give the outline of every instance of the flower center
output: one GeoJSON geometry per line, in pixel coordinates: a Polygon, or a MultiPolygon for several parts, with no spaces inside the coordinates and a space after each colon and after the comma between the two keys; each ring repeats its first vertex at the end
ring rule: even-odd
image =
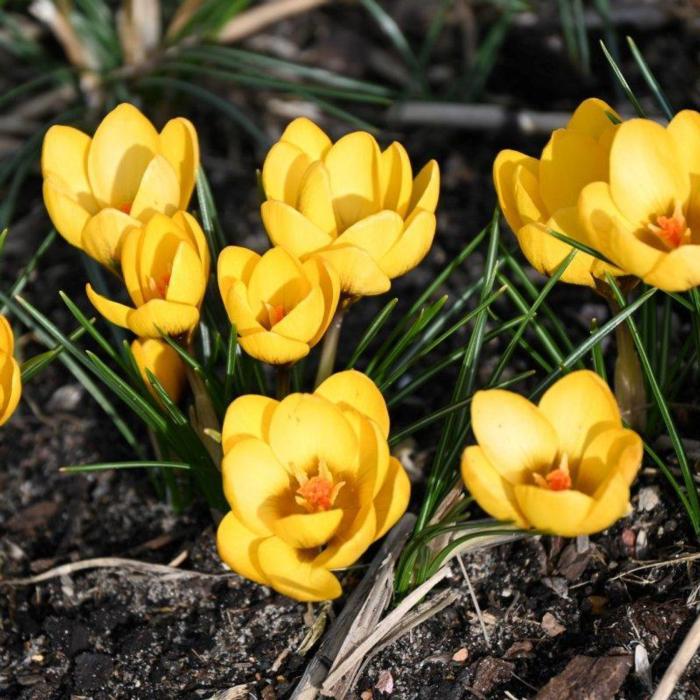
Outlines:
{"type": "Polygon", "coordinates": [[[680,204],[676,203],[673,213],[669,216],[662,215],[657,217],[655,224],[649,224],[648,228],[655,236],[661,240],[668,249],[672,250],[690,241],[690,232],[680,204]]]}
{"type": "Polygon", "coordinates": [[[265,301],[265,308],[267,312],[268,317],[269,327],[271,328],[285,317],[287,313],[283,304],[270,304],[265,301]]]}
{"type": "Polygon", "coordinates": [[[128,215],[130,215],[132,206],[133,206],[133,202],[127,202],[118,206],[117,209],[128,215]]]}
{"type": "Polygon", "coordinates": [[[171,279],[171,274],[167,273],[157,278],[151,277],[149,279],[149,287],[154,294],[160,298],[165,299],[171,279]]]}
{"type": "Polygon", "coordinates": [[[558,466],[551,470],[543,477],[541,474],[533,473],[533,477],[536,485],[554,491],[563,491],[571,488],[572,484],[568,462],[568,455],[563,452],[558,466]]]}
{"type": "Polygon", "coordinates": [[[310,513],[326,511],[332,508],[340,490],[346,482],[334,482],[333,476],[324,461],[320,459],[318,474],[310,478],[299,469],[295,475],[299,485],[295,499],[297,503],[305,508],[310,513]]]}

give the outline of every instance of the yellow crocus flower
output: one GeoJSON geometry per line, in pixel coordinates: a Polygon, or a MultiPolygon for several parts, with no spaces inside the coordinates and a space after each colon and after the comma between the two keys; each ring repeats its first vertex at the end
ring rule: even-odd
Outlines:
{"type": "Polygon", "coordinates": [[[13,356],[14,348],[14,338],[12,329],[6,317],[0,314],[0,426],[7,422],[14,412],[18,404],[22,392],[20,367],[13,356]]]}
{"type": "Polygon", "coordinates": [[[231,322],[236,326],[242,348],[250,355],[262,361],[273,364],[288,364],[303,358],[321,338],[330,324],[338,304],[340,289],[338,275],[333,267],[317,256],[300,263],[298,259],[281,247],[272,248],[262,256],[244,247],[230,246],[222,251],[218,260],[218,280],[221,296],[231,322]]]}
{"type": "Polygon", "coordinates": [[[388,445],[389,417],[385,401],[373,381],[357,371],[343,371],[331,376],[311,394],[292,394],[280,401],[257,395],[245,395],[235,400],[227,411],[222,432],[224,492],[232,510],[223,519],[216,534],[219,555],[234,571],[297,600],[314,601],[337,598],[343,590],[333,571],[350,566],[399,519],[407,507],[411,484],[399,461],[390,456],[388,445]]]}
{"type": "Polygon", "coordinates": [[[186,381],[186,372],[184,362],[175,350],[163,340],[146,338],[134,339],[131,345],[131,352],[145,384],[151,394],[159,399],[149,380],[146,370],[150,371],[158,380],[172,401],[177,403],[181,397],[186,381]]]}
{"type": "MultiPolygon", "coordinates": [[[[577,213],[577,202],[581,190],[591,182],[608,180],[610,146],[617,127],[609,117],[620,120],[615,111],[602,100],[592,98],[583,101],[575,111],[565,128],[554,130],[539,159],[511,150],[504,150],[499,153],[493,164],[493,178],[501,209],[525,256],[532,266],[543,274],[550,275],[570,252],[572,247],[548,234],[548,228],[580,241],[586,240],[577,213]]],[[[560,279],[565,282],[582,285],[595,286],[595,279],[614,269],[582,251],[578,251],[560,279]]]]}
{"type": "Polygon", "coordinates": [[[418,265],[430,249],[436,228],[435,212],[439,195],[439,167],[433,159],[413,178],[411,163],[403,146],[396,141],[382,152],[372,134],[360,131],[345,135],[335,143],[316,125],[304,117],[291,122],[266,157],[262,171],[262,183],[266,197],[261,209],[264,224],[272,243],[283,246],[303,261],[311,254],[319,253],[338,270],[342,291],[351,297],[384,293],[390,288],[390,280],[403,274],[418,265]]]}
{"type": "Polygon", "coordinates": [[[196,220],[188,212],[179,211],[172,217],[155,213],[144,227],[134,228],[126,233],[123,244],[121,267],[126,289],[136,308],[110,300],[99,294],[88,284],[86,290],[89,298],[99,313],[114,324],[127,328],[141,338],[157,338],[163,335],[177,336],[191,331],[199,322],[199,307],[204,295],[209,274],[210,259],[205,236],[196,220]]]}
{"type": "Polygon", "coordinates": [[[196,130],[186,118],[171,119],[159,133],[145,116],[132,104],[122,103],[103,119],[92,138],[78,129],[62,125],[54,125],[47,132],[44,140],[41,160],[44,201],[53,224],[66,240],[103,264],[114,267],[119,263],[124,236],[129,230],[146,222],[155,213],[170,215],[187,208],[194,187],[199,161],[199,150],[196,130]]]}
{"type": "Polygon", "coordinates": [[[602,253],[626,272],[642,279],[648,284],[670,292],[685,291],[700,284],[700,190],[697,185],[700,178],[700,114],[690,109],[677,114],[666,127],[646,119],[632,119],[618,127],[610,152],[610,171],[608,179],[600,178],[583,189],[579,201],[579,214],[586,236],[584,240],[602,253]]]}
{"type": "Polygon", "coordinates": [[[607,384],[593,372],[583,369],[565,376],[546,391],[537,406],[518,394],[503,390],[484,390],[476,393],[471,406],[472,426],[478,445],[467,447],[462,456],[462,476],[467,487],[482,509],[499,520],[513,521],[522,528],[535,528],[553,534],[570,537],[598,532],[610,526],[629,511],[629,488],[641,464],[643,451],[641,438],[633,431],[623,428],[618,406],[607,384]]]}

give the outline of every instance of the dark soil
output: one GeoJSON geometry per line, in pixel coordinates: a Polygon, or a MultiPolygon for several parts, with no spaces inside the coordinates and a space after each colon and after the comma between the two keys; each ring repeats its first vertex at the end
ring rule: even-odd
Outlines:
{"type": "MultiPolygon", "coordinates": [[[[69,698],[208,698],[236,686],[264,700],[288,697],[314,650],[304,658],[296,652],[307,631],[307,608],[227,572],[216,556],[211,522],[205,509],[196,507],[178,515],[157,499],[148,476],[135,470],[70,476],[58,472],[60,466],[132,458],[112,424],[61,364],[55,364],[24,389],[26,399],[14,419],[0,431],[0,574],[4,580],[32,576],[57,566],[96,557],[119,557],[164,565],[176,559],[179,568],[196,574],[178,577],[120,567],[85,570],[31,585],[0,584],[0,697],[42,700],[69,698]]],[[[457,602],[369,660],[357,684],[355,697],[434,698],[438,699],[532,697],[579,656],[608,660],[614,673],[590,672],[590,685],[603,699],[618,691],[610,679],[621,675],[619,698],[644,698],[660,678],[692,622],[700,585],[692,537],[674,496],[658,473],[648,469],[635,485],[632,514],[581,552],[572,541],[531,539],[464,559],[489,637],[487,642],[458,565],[447,583],[460,592],[457,602]],[[652,667],[644,673],[644,652],[652,667]]],[[[393,286],[403,309],[489,219],[495,203],[489,174],[493,157],[502,146],[537,152],[544,140],[509,131],[478,133],[424,128],[390,134],[403,140],[417,165],[437,156],[444,172],[438,236],[428,262],[393,286]]],[[[552,14],[544,11],[538,28],[526,25],[513,29],[482,99],[516,107],[566,111],[590,93],[615,101],[615,90],[597,57],[593,67],[602,80],[584,79],[567,63],[552,14]]],[[[390,80],[390,50],[356,7],[340,6],[280,26],[267,39],[290,38],[302,47],[297,58],[371,80],[390,80]]],[[[227,232],[236,243],[262,249],[265,244],[256,212],[254,170],[262,157],[224,122],[201,107],[188,112],[201,129],[204,159],[227,232]]],[[[666,18],[635,34],[653,67],[660,66],[678,105],[698,107],[698,87],[675,79],[695,65],[698,42],[684,18],[666,18]]],[[[73,327],[56,294],[59,287],[83,301],[80,257],[59,240],[24,293],[64,330],[73,327]]],[[[28,259],[48,225],[38,212],[40,183],[36,174],[18,217],[22,237],[10,237],[2,269],[3,286],[28,259]]],[[[591,316],[605,318],[606,309],[585,291],[561,285],[551,301],[568,326],[586,336],[591,316]]],[[[391,417],[398,427],[449,401],[449,370],[391,417]]],[[[233,93],[229,96],[258,115],[273,138],[286,120],[270,96],[233,93]]],[[[452,26],[434,52],[446,85],[458,72],[459,26],[452,26]]],[[[429,19],[423,3],[396,0],[396,19],[419,37],[429,19]]],[[[345,330],[348,338],[361,331],[387,299],[368,299],[355,309],[345,330]]],[[[454,296],[481,273],[481,258],[477,254],[451,280],[446,292],[454,296]]],[[[694,660],[674,698],[700,698],[700,661],[694,660]]],[[[414,456],[418,464],[428,463],[434,433],[420,433],[414,456]]],[[[29,335],[20,340],[20,352],[30,357],[39,347],[29,335]]],[[[699,437],[687,415],[680,428],[686,437],[699,437]]],[[[350,591],[363,569],[346,573],[345,589],[350,591]]],[[[417,475],[414,501],[420,498],[423,477],[417,475]]],[[[331,120],[324,123],[332,132],[347,128],[331,120]]]]}

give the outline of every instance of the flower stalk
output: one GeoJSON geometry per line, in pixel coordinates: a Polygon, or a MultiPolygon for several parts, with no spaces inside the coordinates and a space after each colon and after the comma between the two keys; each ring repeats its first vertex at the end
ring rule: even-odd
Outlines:
{"type": "Polygon", "coordinates": [[[348,306],[343,299],[339,305],[324,338],[316,377],[314,387],[317,387],[334,372],[339,340],[346,311],[348,306]]]}

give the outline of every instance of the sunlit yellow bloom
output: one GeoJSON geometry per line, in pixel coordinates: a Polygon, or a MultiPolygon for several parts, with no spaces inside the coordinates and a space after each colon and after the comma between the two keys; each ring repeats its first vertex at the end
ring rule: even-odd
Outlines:
{"type": "Polygon", "coordinates": [[[87,294],[96,309],[107,319],[118,326],[127,327],[141,338],[157,338],[163,335],[177,336],[192,330],[199,320],[199,306],[203,298],[209,273],[210,258],[205,237],[197,221],[187,212],[179,211],[172,217],[155,213],[145,226],[130,230],[124,237],[121,266],[126,288],[135,308],[108,299],[94,291],[91,286],[87,284],[87,294]]]}
{"type": "Polygon", "coordinates": [[[587,236],[585,240],[626,272],[666,291],[684,291],[700,284],[700,123],[700,112],[685,110],[676,115],[666,128],[647,119],[633,119],[618,127],[610,152],[610,179],[601,178],[584,188],[579,201],[579,215],[587,236]]]}
{"type": "Polygon", "coordinates": [[[147,222],[152,213],[161,213],[171,216],[178,210],[187,208],[194,186],[199,160],[199,150],[196,130],[186,118],[171,119],[159,134],[145,116],[132,104],[122,103],[103,119],[92,138],[73,127],[56,125],[48,130],[44,140],[41,163],[44,180],[43,190],[45,204],[54,225],[65,239],[105,265],[114,266],[120,259],[124,236],[131,229],[147,222]]]}
{"type": "Polygon", "coordinates": [[[14,412],[19,401],[22,392],[20,367],[13,356],[14,348],[14,336],[8,320],[0,313],[0,425],[6,423],[14,412]]]}
{"type": "Polygon", "coordinates": [[[159,398],[148,377],[147,370],[156,377],[168,395],[176,404],[179,400],[185,387],[186,375],[184,362],[175,350],[166,341],[155,339],[139,339],[134,340],[131,345],[132,354],[146,386],[154,397],[159,398]]]}
{"type": "Polygon", "coordinates": [[[608,527],[629,511],[629,487],[639,469],[642,458],[642,441],[636,433],[622,427],[619,409],[607,384],[594,372],[583,370],[567,375],[552,386],[535,406],[522,396],[503,390],[477,391],[471,406],[472,426],[478,445],[467,447],[462,455],[462,476],[467,487],[482,508],[495,518],[514,522],[525,529],[531,527],[562,536],[573,536],[595,533],[608,527]]]}
{"type": "MultiPolygon", "coordinates": [[[[551,274],[571,251],[571,247],[550,235],[548,228],[580,241],[585,240],[577,214],[577,203],[580,192],[589,183],[600,180],[607,181],[610,145],[617,128],[607,115],[620,119],[611,107],[599,99],[587,99],[577,108],[566,127],[553,132],[539,159],[511,150],[504,150],[499,153],[493,165],[493,177],[501,209],[509,225],[516,235],[520,246],[526,258],[540,273],[551,274]]],[[[614,270],[590,255],[578,251],[560,279],[566,282],[594,286],[594,279],[614,270]]]]}
{"type": "Polygon", "coordinates": [[[333,374],[311,394],[292,394],[280,401],[257,395],[246,395],[235,400],[228,409],[222,430],[224,492],[232,510],[222,520],[217,533],[218,550],[223,560],[238,573],[296,599],[310,601],[333,599],[342,594],[340,583],[332,571],[352,565],[374,541],[383,536],[405,511],[410,493],[410,482],[400,462],[388,454],[389,417],[384,399],[371,379],[353,370],[333,374]]]}
{"type": "Polygon", "coordinates": [[[218,279],[220,292],[230,319],[237,329],[240,344],[247,353],[260,360],[273,364],[285,364],[297,361],[306,355],[324,334],[336,310],[340,291],[338,275],[333,267],[317,256],[311,257],[304,264],[281,247],[272,248],[262,256],[246,248],[231,246],[221,252],[218,262],[218,279]]]}
{"type": "Polygon", "coordinates": [[[382,152],[373,136],[366,132],[352,132],[333,143],[321,129],[308,119],[298,118],[289,124],[279,141],[269,151],[262,170],[262,182],[267,200],[261,210],[264,224],[272,243],[283,246],[303,261],[311,254],[319,252],[336,267],[340,277],[342,292],[352,296],[380,294],[390,289],[390,280],[403,274],[418,265],[430,249],[435,231],[435,212],[439,195],[439,167],[433,159],[414,178],[410,161],[403,146],[396,141],[382,152]]]}

